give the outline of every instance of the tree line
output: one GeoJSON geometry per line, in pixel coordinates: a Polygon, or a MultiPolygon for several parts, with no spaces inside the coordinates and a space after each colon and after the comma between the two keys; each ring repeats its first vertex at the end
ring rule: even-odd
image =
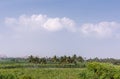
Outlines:
{"type": "Polygon", "coordinates": [[[54,55],[56,56],[50,57],[40,57],[42,58],[38,57],[37,57],[30,55],[27,60],[31,63],[47,64],[71,64],[69,63],[77,64],[78,62],[82,62],[80,63],[85,62],[98,62],[111,63],[115,65],[120,65],[120,59],[108,58],[97,58],[99,57],[87,59],[81,56],[77,56],[75,53],[73,56],[69,56],[63,55],[65,56],[59,56],[61,57],[54,55]]]}
{"type": "Polygon", "coordinates": [[[0,58],[0,62],[1,64],[4,63],[28,63],[43,64],[75,64],[79,63],[94,62],[98,62],[111,63],[115,65],[120,65],[120,59],[110,58],[98,58],[98,57],[86,59],[87,58],[80,56],[78,56],[75,54],[71,56],[65,56],[67,55],[61,56],[56,56],[56,55],[52,57],[39,57],[31,55],[25,58],[0,58]]]}
{"type": "Polygon", "coordinates": [[[92,58],[85,60],[88,62],[100,62],[107,63],[111,63],[115,65],[120,65],[120,59],[110,58],[101,58],[95,57],[97,58],[92,58]]]}
{"type": "Polygon", "coordinates": [[[77,62],[84,62],[84,58],[82,56],[78,56],[74,54],[73,56],[65,56],[67,55],[61,56],[59,57],[55,55],[56,56],[50,57],[45,57],[39,58],[41,57],[36,57],[32,56],[32,55],[28,57],[28,61],[31,63],[35,63],[44,64],[68,64],[72,63],[77,64],[77,62]]]}

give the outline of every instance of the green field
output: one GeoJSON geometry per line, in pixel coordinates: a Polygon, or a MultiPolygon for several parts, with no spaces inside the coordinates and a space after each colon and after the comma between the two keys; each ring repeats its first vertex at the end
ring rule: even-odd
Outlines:
{"type": "Polygon", "coordinates": [[[23,68],[19,67],[19,66],[14,68],[10,68],[8,67],[12,65],[10,65],[6,68],[1,68],[0,71],[0,79],[120,79],[120,66],[115,65],[108,63],[91,62],[89,62],[87,63],[85,68],[41,68],[34,66],[36,67],[31,67],[31,69],[28,65],[28,67],[23,66],[23,68]]]}
{"type": "Polygon", "coordinates": [[[80,79],[80,74],[79,76],[80,73],[80,71],[81,73],[83,69],[79,68],[16,68],[14,69],[0,69],[0,79],[80,79]]]}
{"type": "Polygon", "coordinates": [[[22,58],[9,58],[1,59],[0,62],[0,79],[120,79],[120,60],[112,59],[100,59],[96,58],[94,59],[84,60],[82,57],[74,55],[72,57],[68,56],[57,57],[55,56],[51,58],[41,58],[30,56],[30,57],[26,59],[22,58]]]}

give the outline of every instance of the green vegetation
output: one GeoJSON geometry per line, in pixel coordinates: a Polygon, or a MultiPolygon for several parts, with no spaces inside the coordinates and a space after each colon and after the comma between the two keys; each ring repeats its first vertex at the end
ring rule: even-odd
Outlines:
{"type": "Polygon", "coordinates": [[[74,69],[66,68],[37,68],[39,69],[34,68],[30,68],[24,69],[26,68],[22,69],[21,68],[19,69],[1,69],[0,71],[1,75],[0,73],[0,79],[79,79],[79,74],[82,70],[78,68],[72,68],[74,69]]]}
{"type": "Polygon", "coordinates": [[[85,69],[82,73],[81,71],[80,76],[81,78],[79,79],[120,79],[120,66],[116,66],[112,64],[106,63],[102,63],[95,62],[91,63],[88,63],[87,65],[87,69],[85,69]]]}
{"type": "Polygon", "coordinates": [[[48,57],[44,58],[46,57],[41,58],[37,57],[33,57],[32,55],[28,57],[28,61],[31,63],[35,63],[44,64],[77,64],[77,62],[84,62],[84,59],[80,56],[72,55],[74,56],[62,56],[60,57],[54,56],[50,58],[51,57],[47,58],[48,57]]]}
{"type": "Polygon", "coordinates": [[[80,56],[72,55],[74,56],[63,56],[59,57],[55,56],[51,57],[46,57],[38,58],[40,57],[35,57],[31,55],[32,56],[30,56],[27,58],[2,58],[0,61],[0,67],[1,69],[5,68],[3,69],[9,68],[7,69],[14,68],[84,68],[86,63],[85,61],[84,63],[84,59],[80,56]]]}
{"type": "Polygon", "coordinates": [[[88,65],[84,68],[14,68],[8,69],[10,68],[4,69],[0,69],[0,79],[120,79],[120,73],[119,75],[120,70],[120,66],[118,66],[108,63],[91,62],[90,62],[85,65],[88,65]]]}
{"type": "Polygon", "coordinates": [[[96,58],[90,59],[84,59],[83,57],[74,55],[72,56],[63,56],[59,57],[55,56],[51,57],[46,57],[38,58],[40,57],[35,57],[31,55],[27,58],[1,58],[0,61],[0,79],[120,79],[120,73],[119,75],[120,70],[119,61],[120,63],[119,59],[111,59],[113,58],[101,59],[96,58]]]}

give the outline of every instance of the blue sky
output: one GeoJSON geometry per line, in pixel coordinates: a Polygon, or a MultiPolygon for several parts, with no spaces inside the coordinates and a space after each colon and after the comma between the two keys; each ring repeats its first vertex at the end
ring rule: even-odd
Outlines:
{"type": "Polygon", "coordinates": [[[102,58],[107,57],[120,58],[119,56],[120,48],[120,20],[119,22],[120,16],[120,4],[119,6],[120,1],[118,0],[11,0],[13,1],[5,0],[1,0],[0,3],[0,11],[1,9],[0,16],[0,54],[2,55],[6,55],[10,57],[22,57],[30,55],[41,56],[48,56],[59,55],[57,56],[66,55],[71,55],[75,54],[80,55],[84,57],[90,58],[91,57],[98,57],[102,58]]]}

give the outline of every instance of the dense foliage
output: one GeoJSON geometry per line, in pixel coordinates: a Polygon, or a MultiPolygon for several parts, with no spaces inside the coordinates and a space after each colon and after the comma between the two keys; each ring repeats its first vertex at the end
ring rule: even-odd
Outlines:
{"type": "Polygon", "coordinates": [[[3,58],[0,58],[0,62],[1,64],[8,63],[6,64],[11,63],[9,64],[14,63],[27,63],[42,64],[76,64],[80,62],[82,63],[83,62],[100,62],[107,63],[111,63],[115,65],[120,65],[120,59],[108,58],[96,58],[98,57],[94,58],[86,59],[86,58],[81,56],[77,56],[75,53],[73,56],[65,56],[67,55],[61,56],[56,56],[56,55],[52,57],[46,57],[48,56],[44,57],[39,57],[31,55],[25,58],[5,58],[7,57],[3,58]]]}
{"type": "Polygon", "coordinates": [[[31,56],[28,57],[28,61],[32,63],[46,64],[67,64],[72,63],[76,64],[78,62],[84,62],[84,61],[83,57],[74,55],[72,56],[63,56],[59,57],[55,56],[51,57],[46,57],[38,58],[40,57],[35,57],[31,55],[31,56]]]}
{"type": "Polygon", "coordinates": [[[97,57],[95,58],[92,59],[92,58],[85,60],[88,62],[100,62],[107,63],[111,63],[115,65],[120,65],[120,59],[108,58],[102,58],[104,59],[98,58],[97,57]]]}
{"type": "Polygon", "coordinates": [[[80,74],[81,79],[120,79],[120,67],[118,66],[116,66],[112,64],[106,63],[102,63],[94,62],[92,63],[88,63],[87,68],[88,69],[86,69],[82,72],[80,74]]]}

